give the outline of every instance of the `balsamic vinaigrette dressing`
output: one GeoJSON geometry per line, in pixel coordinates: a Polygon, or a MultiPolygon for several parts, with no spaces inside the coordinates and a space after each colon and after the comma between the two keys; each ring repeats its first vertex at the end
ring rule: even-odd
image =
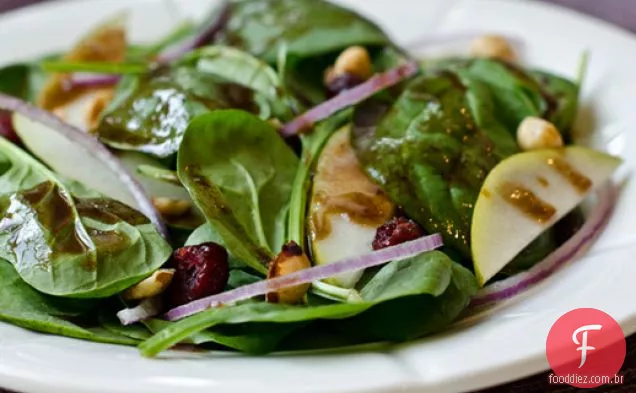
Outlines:
{"type": "MultiPolygon", "coordinates": [[[[543,200],[530,190],[522,185],[514,183],[508,182],[500,186],[498,190],[499,195],[509,204],[528,217],[540,223],[545,223],[551,220],[556,213],[555,207],[543,200]]],[[[591,179],[579,172],[570,165],[561,157],[551,157],[546,160],[546,164],[568,182],[578,193],[583,194],[588,192],[592,185],[591,179]]],[[[542,177],[536,178],[543,187],[549,187],[548,180],[542,177]]],[[[488,198],[488,191],[484,189],[481,193],[488,198]]]]}

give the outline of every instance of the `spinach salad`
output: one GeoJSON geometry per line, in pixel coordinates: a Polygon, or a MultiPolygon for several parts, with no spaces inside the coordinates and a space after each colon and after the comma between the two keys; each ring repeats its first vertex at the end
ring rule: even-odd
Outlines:
{"type": "Polygon", "coordinates": [[[505,300],[542,280],[592,240],[611,211],[613,192],[608,182],[621,160],[572,143],[581,82],[525,67],[503,36],[474,37],[471,52],[441,59],[421,59],[396,44],[377,25],[354,12],[323,0],[232,0],[213,7],[200,24],[185,23],[154,44],[128,43],[124,14],[111,18],[90,32],[66,52],[0,68],[0,244],[0,320],[35,331],[105,343],[137,346],[145,357],[182,344],[254,354],[307,349],[324,349],[376,342],[401,342],[444,330],[467,310],[505,300]],[[580,204],[593,192],[597,194],[593,208],[584,214],[580,204]]]}

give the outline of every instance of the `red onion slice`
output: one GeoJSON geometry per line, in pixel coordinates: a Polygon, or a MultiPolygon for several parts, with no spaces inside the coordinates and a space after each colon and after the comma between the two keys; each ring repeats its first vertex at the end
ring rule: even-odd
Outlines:
{"type": "Polygon", "coordinates": [[[91,88],[108,87],[113,86],[117,84],[122,77],[118,75],[106,74],[84,73],[73,73],[70,77],[66,82],[68,89],[81,88],[91,88]]]}
{"type": "MultiPolygon", "coordinates": [[[[215,13],[214,18],[207,22],[205,26],[193,35],[189,36],[165,49],[156,57],[155,61],[159,64],[166,64],[178,59],[191,50],[198,48],[212,41],[217,33],[223,29],[229,20],[231,7],[228,1],[223,1],[218,12],[215,13]]],[[[88,88],[113,86],[117,84],[121,78],[119,75],[90,73],[73,73],[68,83],[68,88],[88,88]]]]}
{"type": "Polygon", "coordinates": [[[160,215],[156,210],[150,199],[142,187],[123,165],[118,158],[111,153],[98,139],[67,123],[51,113],[39,108],[19,99],[0,93],[0,110],[4,110],[19,113],[34,122],[39,123],[58,133],[79,149],[83,149],[102,163],[104,167],[111,171],[122,184],[136,203],[138,210],[149,218],[164,237],[168,237],[168,231],[160,215]]]}
{"type": "Polygon", "coordinates": [[[527,290],[548,277],[565,264],[574,258],[595,240],[605,226],[613,210],[617,194],[614,185],[609,185],[596,192],[598,199],[594,208],[581,228],[569,239],[555,251],[529,270],[492,284],[485,287],[475,295],[471,302],[471,307],[483,307],[510,298],[527,290]]]}
{"type": "Polygon", "coordinates": [[[191,302],[168,311],[165,315],[166,320],[178,320],[213,307],[236,302],[305,283],[311,283],[343,273],[360,270],[394,261],[405,259],[443,246],[441,234],[434,234],[380,250],[371,253],[350,258],[335,263],[317,266],[275,278],[261,281],[208,297],[191,302]]]}
{"type": "Polygon", "coordinates": [[[158,55],[156,61],[162,64],[169,63],[181,57],[186,53],[192,50],[200,47],[212,41],[216,35],[224,28],[229,20],[231,11],[231,7],[228,1],[223,1],[218,11],[214,13],[214,17],[206,23],[204,27],[192,36],[187,37],[181,41],[167,48],[158,55]]]}
{"type": "Polygon", "coordinates": [[[410,62],[379,74],[377,74],[367,81],[355,87],[345,91],[331,99],[319,104],[283,126],[280,134],[285,137],[289,137],[309,128],[315,123],[328,117],[341,110],[361,102],[382,90],[395,85],[400,82],[412,76],[418,72],[419,68],[418,64],[414,62],[410,62]]]}

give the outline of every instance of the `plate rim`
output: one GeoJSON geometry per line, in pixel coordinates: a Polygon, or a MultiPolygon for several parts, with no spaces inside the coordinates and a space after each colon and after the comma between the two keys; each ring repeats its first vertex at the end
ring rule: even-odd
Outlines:
{"type": "MultiPolygon", "coordinates": [[[[636,43],[636,34],[625,29],[600,19],[560,5],[532,0],[518,0],[510,4],[522,4],[533,7],[547,9],[551,12],[560,14],[558,18],[574,18],[598,25],[616,34],[620,34],[636,43]]],[[[58,8],[63,9],[71,8],[78,4],[91,2],[98,3],[94,0],[55,0],[40,4],[32,4],[22,8],[1,14],[0,23],[6,20],[27,16],[33,13],[49,12],[58,8]]],[[[492,375],[487,385],[472,387],[474,389],[510,381],[545,371],[547,362],[539,356],[532,359],[526,358],[520,360],[508,368],[525,369],[513,376],[504,378],[500,376],[492,375]]],[[[8,379],[11,386],[7,385],[6,388],[21,389],[30,384],[32,386],[39,385],[38,390],[45,389],[51,389],[50,384],[45,381],[25,377],[21,378],[4,374],[0,363],[0,376],[2,380],[8,379]]],[[[623,327],[628,335],[636,332],[636,316],[623,327]]],[[[415,380],[413,384],[409,383],[401,386],[393,386],[397,388],[402,388],[408,391],[415,391],[419,385],[415,380]]],[[[74,387],[69,385],[53,387],[53,389],[77,388],[82,389],[72,391],[88,391],[86,386],[80,386],[74,387]]],[[[411,344],[407,343],[396,346],[387,352],[392,353],[411,344]]],[[[479,0],[485,3],[503,4],[506,0],[479,0]]],[[[162,0],[142,0],[146,3],[157,3],[162,0]]],[[[488,373],[501,373],[500,368],[488,373]]],[[[103,391],[98,388],[94,390],[89,386],[90,391],[103,391]]],[[[466,0],[459,3],[470,2],[474,0],[466,0]]],[[[103,3],[109,0],[98,0],[103,3]]],[[[0,332],[2,324],[0,321],[0,332]]],[[[101,346],[106,344],[95,344],[101,346]]],[[[528,296],[527,293],[521,296],[528,296]]]]}

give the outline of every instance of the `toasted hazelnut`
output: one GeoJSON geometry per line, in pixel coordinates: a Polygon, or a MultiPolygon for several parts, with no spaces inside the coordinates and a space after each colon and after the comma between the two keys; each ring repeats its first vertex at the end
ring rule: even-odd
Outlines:
{"type": "Polygon", "coordinates": [[[283,126],[282,122],[277,118],[271,118],[267,120],[268,123],[276,129],[280,130],[283,126]]]}
{"type": "Polygon", "coordinates": [[[541,118],[529,116],[524,119],[520,124],[517,130],[517,142],[523,151],[532,150],[554,148],[558,148],[564,145],[562,137],[557,128],[550,122],[541,118]]]}
{"type": "MultiPolygon", "coordinates": [[[[281,252],[269,263],[268,279],[279,277],[296,272],[301,270],[310,268],[311,264],[309,260],[297,243],[291,241],[284,245],[281,252]]],[[[303,301],[304,297],[311,284],[302,284],[297,286],[287,288],[267,294],[266,301],[274,303],[297,304],[303,301]]]]}
{"type": "Polygon", "coordinates": [[[156,197],[152,199],[153,204],[159,213],[164,216],[169,217],[179,217],[184,215],[189,212],[192,206],[190,202],[186,200],[175,199],[164,197],[156,197]]]}
{"type": "Polygon", "coordinates": [[[510,62],[514,61],[516,57],[513,48],[506,38],[498,35],[485,35],[472,40],[470,53],[475,57],[495,58],[510,62]]]}
{"type": "Polygon", "coordinates": [[[156,271],[149,277],[127,289],[122,293],[122,297],[127,300],[140,300],[156,296],[162,293],[166,290],[173,278],[175,271],[174,269],[160,269],[156,271]]]}
{"type": "MultiPolygon", "coordinates": [[[[345,50],[339,55],[334,64],[333,71],[334,76],[345,74],[350,74],[362,80],[368,79],[372,73],[372,65],[370,56],[368,52],[364,47],[358,46],[351,46],[345,50]]],[[[330,76],[328,71],[326,77],[330,76]]]]}

